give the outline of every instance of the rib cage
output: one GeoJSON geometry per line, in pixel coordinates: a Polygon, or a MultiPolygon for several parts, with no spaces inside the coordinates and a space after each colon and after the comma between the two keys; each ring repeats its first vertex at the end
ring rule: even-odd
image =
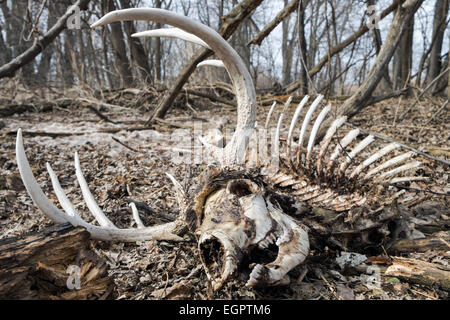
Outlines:
{"type": "MultiPolygon", "coordinates": [[[[292,99],[287,101],[279,116],[275,131],[272,149],[274,155],[279,157],[280,165],[279,170],[263,170],[264,175],[274,186],[289,190],[301,200],[313,205],[337,211],[346,211],[358,206],[367,205],[372,207],[381,206],[391,203],[396,199],[400,201],[404,191],[400,191],[394,186],[396,183],[427,180],[426,176],[415,176],[413,172],[422,166],[420,161],[410,160],[417,155],[413,152],[401,152],[399,144],[393,143],[387,143],[370,135],[363,137],[358,129],[346,130],[344,127],[346,116],[336,118],[328,128],[325,135],[320,141],[316,141],[318,131],[327,117],[334,117],[329,106],[321,107],[323,96],[319,95],[309,106],[304,117],[299,120],[299,116],[309,98],[305,96],[296,109],[290,122],[287,136],[284,140],[280,133],[283,121],[286,117],[286,111],[292,99]],[[316,115],[315,121],[310,120],[316,115]],[[276,152],[281,149],[280,155],[276,152]]],[[[259,163],[270,165],[270,156],[266,153],[260,153],[259,163]]],[[[267,117],[266,127],[270,128],[270,124],[276,123],[271,118],[274,110],[271,108],[267,117]]]]}

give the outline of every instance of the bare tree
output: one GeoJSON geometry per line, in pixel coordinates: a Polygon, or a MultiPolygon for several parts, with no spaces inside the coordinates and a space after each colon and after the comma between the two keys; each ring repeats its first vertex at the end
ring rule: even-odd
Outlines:
{"type": "Polygon", "coordinates": [[[446,21],[449,8],[449,0],[436,0],[435,8],[434,12],[433,29],[433,39],[435,39],[431,46],[430,61],[427,75],[425,83],[428,84],[434,79],[438,76],[443,69],[443,63],[441,59],[441,54],[444,36],[446,25],[446,21]]]}

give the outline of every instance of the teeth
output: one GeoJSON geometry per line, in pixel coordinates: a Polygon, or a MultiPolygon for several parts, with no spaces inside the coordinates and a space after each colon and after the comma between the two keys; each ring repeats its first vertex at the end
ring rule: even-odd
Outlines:
{"type": "Polygon", "coordinates": [[[274,244],[277,239],[277,237],[275,233],[271,233],[265,237],[259,244],[259,247],[262,249],[266,249],[270,244],[274,244]]]}

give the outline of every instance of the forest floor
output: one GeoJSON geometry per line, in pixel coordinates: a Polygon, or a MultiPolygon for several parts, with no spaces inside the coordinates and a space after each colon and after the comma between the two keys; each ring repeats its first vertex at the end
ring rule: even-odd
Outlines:
{"type": "MultiPolygon", "coordinates": [[[[75,207],[86,221],[92,222],[93,218],[88,212],[75,178],[73,163],[74,152],[78,151],[83,172],[96,199],[109,218],[120,228],[135,226],[127,199],[145,203],[147,207],[139,211],[145,225],[166,222],[177,215],[177,206],[172,187],[165,174],[169,172],[187,187],[195,187],[197,174],[206,169],[204,164],[174,163],[172,146],[181,147],[170,135],[175,131],[201,122],[204,127],[216,128],[218,123],[231,128],[235,122],[235,110],[232,106],[215,105],[204,100],[188,100],[189,106],[174,108],[166,118],[169,123],[159,123],[148,130],[123,130],[127,128],[142,126],[149,115],[152,102],[148,107],[130,108],[120,98],[115,99],[110,99],[108,103],[127,107],[98,107],[102,114],[113,123],[101,119],[84,103],[65,106],[57,106],[46,112],[35,110],[3,117],[0,121],[0,239],[43,228],[53,224],[35,206],[23,187],[15,160],[15,133],[19,127],[24,131],[24,142],[31,166],[38,182],[51,200],[57,204],[45,166],[46,162],[50,163],[75,207]],[[104,131],[114,129],[114,133],[104,131]]],[[[290,272],[291,282],[289,286],[258,289],[246,288],[244,276],[229,282],[219,292],[213,292],[208,285],[206,276],[201,266],[195,241],[182,243],[147,241],[132,243],[112,243],[92,241],[92,248],[108,261],[110,275],[114,278],[117,289],[113,296],[117,299],[376,299],[449,299],[450,293],[436,286],[426,286],[383,275],[377,287],[368,280],[370,274],[344,272],[335,260],[341,252],[331,250],[310,258],[290,272]]],[[[395,98],[381,102],[365,110],[350,121],[355,125],[447,160],[450,158],[450,113],[444,110],[431,119],[442,104],[444,99],[424,100],[417,103],[401,122],[398,118],[413,100],[395,98]]],[[[444,268],[450,268],[450,246],[447,251],[433,251],[405,254],[404,256],[440,265],[444,268]]],[[[443,189],[432,189],[443,193],[449,193],[448,168],[439,163],[436,168],[443,189]]],[[[443,209],[442,216],[449,220],[448,198],[430,194],[427,201],[440,203],[443,209]]],[[[257,120],[262,124],[269,107],[260,107],[257,120]]],[[[12,102],[1,101],[0,108],[12,102]]],[[[290,114],[296,106],[291,106],[290,114]]]]}

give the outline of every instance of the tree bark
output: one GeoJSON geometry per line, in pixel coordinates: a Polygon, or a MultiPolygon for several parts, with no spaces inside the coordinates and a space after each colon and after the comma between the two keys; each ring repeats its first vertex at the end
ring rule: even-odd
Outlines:
{"type": "MultiPolygon", "coordinates": [[[[152,83],[150,67],[148,61],[148,57],[143,45],[142,44],[140,39],[131,37],[132,33],[137,33],[133,22],[129,21],[124,22],[129,44],[131,51],[132,60],[136,62],[141,79],[146,83],[152,83]]],[[[122,9],[130,8],[130,0],[120,0],[121,5],[122,9]]]]}
{"type": "Polygon", "coordinates": [[[89,233],[83,228],[79,227],[75,228],[69,224],[61,224],[41,230],[43,231],[29,233],[23,236],[5,239],[0,241],[0,299],[91,299],[106,298],[111,295],[114,285],[113,279],[107,275],[107,265],[104,260],[89,249],[89,233]],[[71,274],[70,269],[75,270],[81,271],[77,274],[71,274]],[[76,289],[77,283],[75,277],[79,276],[79,287],[76,289]]]}
{"type": "Polygon", "coordinates": [[[414,19],[413,17],[404,30],[398,46],[395,51],[394,55],[393,70],[393,86],[395,90],[398,90],[406,87],[408,83],[411,76],[412,57],[413,43],[414,23],[414,19]]]}
{"type": "MultiPolygon", "coordinates": [[[[28,49],[8,63],[0,67],[0,78],[7,77],[13,77],[16,71],[33,61],[35,57],[41,53],[66,27],[67,20],[73,13],[73,11],[68,10],[48,32],[43,36],[35,40],[33,45],[28,49]]],[[[90,0],[79,0],[74,4],[79,6],[81,10],[85,10],[90,0]]]]}
{"type": "Polygon", "coordinates": [[[433,28],[433,39],[436,39],[433,44],[430,55],[430,62],[427,75],[425,84],[428,84],[435,78],[439,75],[442,69],[441,53],[442,49],[444,35],[446,26],[445,22],[447,18],[447,14],[449,9],[449,0],[436,0],[434,15],[433,28]]]}
{"type": "MultiPolygon", "coordinates": [[[[214,53],[209,49],[204,48],[199,50],[199,51],[183,69],[180,73],[172,86],[168,91],[148,122],[152,122],[157,118],[163,118],[173,104],[178,94],[193,72],[195,71],[197,64],[212,55],[214,53]]],[[[223,17],[223,21],[221,27],[218,32],[224,39],[228,39],[238,27],[241,22],[247,17],[260,5],[263,0],[243,0],[236,6],[225,16],[223,17]]]]}
{"type": "Polygon", "coordinates": [[[306,6],[304,0],[300,0],[298,10],[298,35],[299,39],[300,69],[300,82],[299,93],[302,95],[306,95],[308,92],[308,76],[307,71],[308,73],[307,65],[308,67],[307,50],[307,44],[305,34],[305,10],[306,6]]]}
{"type": "MultiPolygon", "coordinates": [[[[126,44],[121,22],[110,23],[111,35],[111,41],[114,51],[116,59],[115,64],[118,72],[120,76],[120,87],[132,87],[134,78],[131,69],[131,64],[126,51],[126,44]]],[[[108,12],[116,10],[116,6],[113,0],[107,0],[106,8],[108,12]]]]}

